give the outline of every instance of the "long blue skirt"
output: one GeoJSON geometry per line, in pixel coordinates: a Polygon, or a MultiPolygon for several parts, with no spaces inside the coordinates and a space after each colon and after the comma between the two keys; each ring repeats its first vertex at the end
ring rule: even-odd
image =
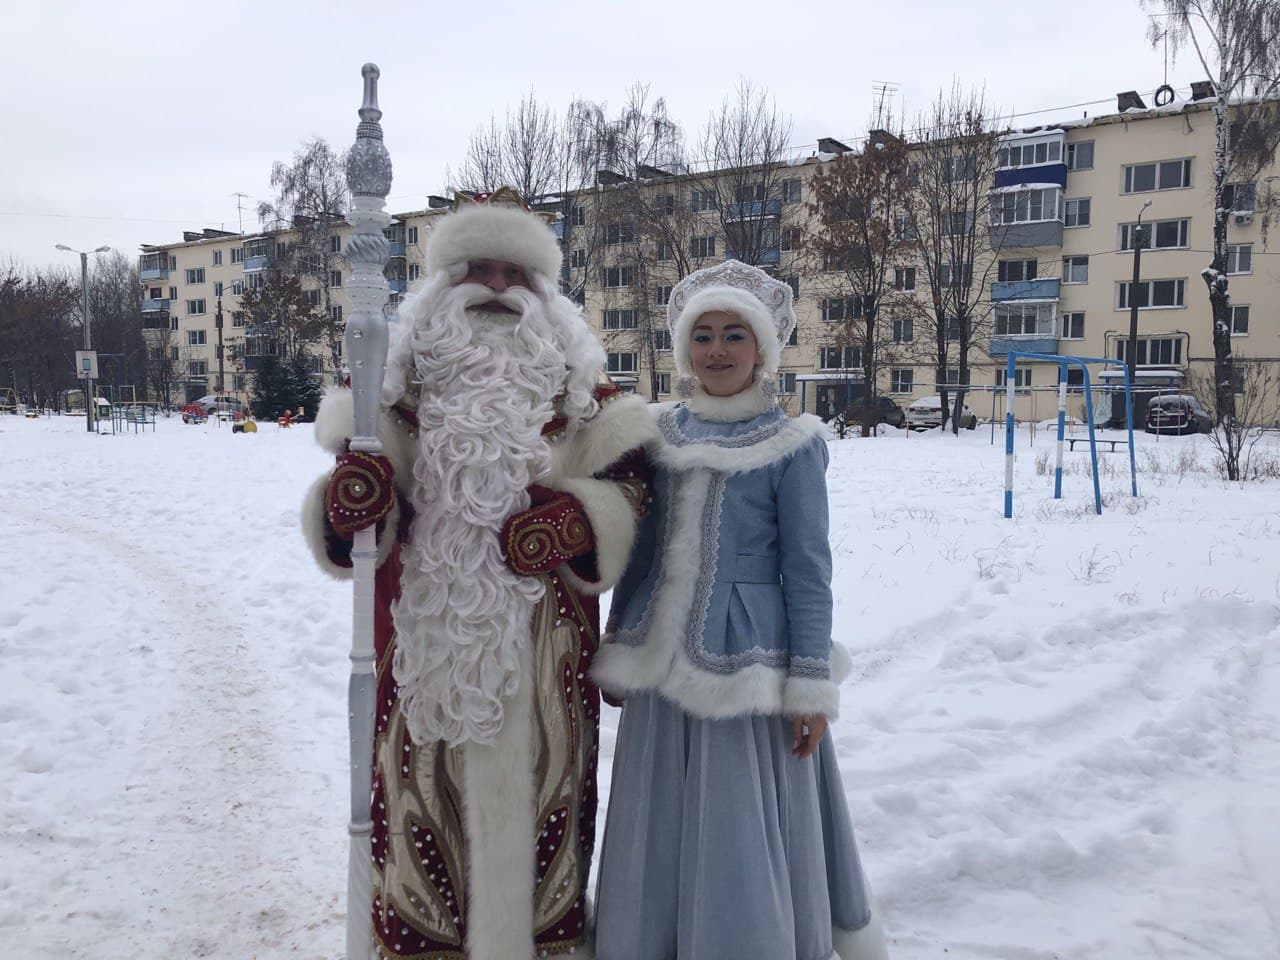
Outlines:
{"type": "Polygon", "coordinates": [[[790,721],[780,716],[748,716],[717,720],[697,719],[653,693],[628,697],[619,728],[597,890],[596,960],[829,960],[833,954],[833,926],[849,932],[863,929],[872,917],[830,733],[813,756],[802,761],[792,755],[790,721]]]}

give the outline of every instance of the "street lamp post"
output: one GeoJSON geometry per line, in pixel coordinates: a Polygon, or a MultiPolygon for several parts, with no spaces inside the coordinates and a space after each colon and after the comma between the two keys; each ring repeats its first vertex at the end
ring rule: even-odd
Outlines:
{"type": "MultiPolygon", "coordinates": [[[[1139,212],[1137,221],[1131,233],[1131,239],[1133,250],[1133,272],[1129,295],[1130,319],[1129,332],[1126,356],[1130,384],[1136,386],[1136,358],[1137,354],[1140,266],[1141,249],[1146,245],[1146,236],[1142,222],[1143,214],[1153,201],[1147,200],[1139,212]]],[[[1129,422],[1133,423],[1133,391],[1131,387],[1127,401],[1129,422]]]]}
{"type": "MultiPolygon", "coordinates": [[[[78,253],[81,262],[82,304],[83,347],[86,352],[92,350],[91,339],[87,276],[87,257],[91,254],[106,252],[111,248],[105,245],[88,252],[80,251],[58,243],[56,249],[67,252],[78,253]]],[[[86,429],[90,432],[94,431],[95,380],[86,379],[85,391],[86,413],[86,429]]]]}

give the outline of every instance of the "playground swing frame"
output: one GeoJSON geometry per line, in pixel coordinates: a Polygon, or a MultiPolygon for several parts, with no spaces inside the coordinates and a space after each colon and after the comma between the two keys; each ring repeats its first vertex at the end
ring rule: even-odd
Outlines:
{"type": "Polygon", "coordinates": [[[1053,362],[1058,366],[1058,407],[1054,499],[1061,499],[1066,416],[1067,373],[1072,364],[1082,369],[1089,446],[1094,490],[1095,514],[1101,515],[1102,507],[1091,381],[1088,364],[1120,367],[1124,375],[1125,413],[1128,442],[1132,497],[1138,497],[1133,428],[1133,397],[1130,370],[1124,362],[1116,359],[1078,356],[1065,356],[1027,352],[1012,351],[1008,354],[1006,369],[1005,455],[1004,517],[1011,520],[1013,513],[1015,366],[1018,359],[1053,362]]]}

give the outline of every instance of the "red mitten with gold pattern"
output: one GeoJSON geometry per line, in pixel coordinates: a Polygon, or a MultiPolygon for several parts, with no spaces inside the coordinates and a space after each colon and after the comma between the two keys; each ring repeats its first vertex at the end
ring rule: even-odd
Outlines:
{"type": "Polygon", "coordinates": [[[563,493],[538,485],[529,487],[532,506],[511,516],[504,525],[502,535],[505,562],[512,571],[523,576],[534,576],[546,573],[567,562],[591,551],[593,542],[592,529],[581,502],[571,494],[563,493]]]}
{"type": "Polygon", "coordinates": [[[363,452],[349,452],[338,456],[336,466],[328,482],[324,496],[324,505],[327,518],[335,533],[349,540],[357,531],[376,524],[385,519],[395,505],[395,492],[392,482],[393,466],[385,456],[363,452]]]}

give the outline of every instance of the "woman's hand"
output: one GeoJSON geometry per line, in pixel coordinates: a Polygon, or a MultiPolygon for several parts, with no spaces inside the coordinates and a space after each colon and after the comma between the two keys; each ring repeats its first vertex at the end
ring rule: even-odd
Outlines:
{"type": "Polygon", "coordinates": [[[800,759],[806,759],[816,751],[828,727],[828,720],[822,713],[792,717],[793,748],[792,753],[800,759]]]}

